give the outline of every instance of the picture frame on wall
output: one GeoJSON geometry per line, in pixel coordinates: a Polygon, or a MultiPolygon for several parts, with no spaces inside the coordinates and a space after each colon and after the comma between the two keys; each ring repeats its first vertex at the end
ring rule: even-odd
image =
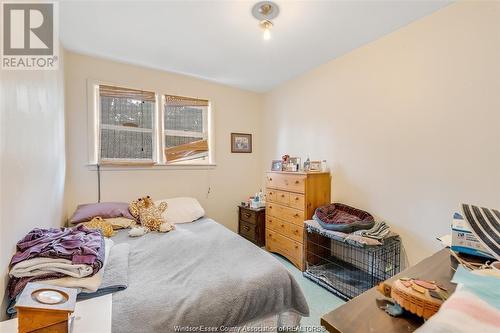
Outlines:
{"type": "Polygon", "coordinates": [[[271,171],[282,171],[282,161],[280,160],[273,160],[272,163],[271,167],[271,171]]]}
{"type": "Polygon", "coordinates": [[[238,133],[231,133],[231,152],[234,153],[252,153],[252,134],[238,133]]]}

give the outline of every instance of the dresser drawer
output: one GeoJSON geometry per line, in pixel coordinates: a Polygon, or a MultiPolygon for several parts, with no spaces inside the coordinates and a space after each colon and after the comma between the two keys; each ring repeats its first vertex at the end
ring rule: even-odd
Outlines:
{"type": "Polygon", "coordinates": [[[270,216],[266,216],[266,227],[283,235],[299,243],[303,243],[303,227],[287,222],[278,219],[270,216]]]}
{"type": "Polygon", "coordinates": [[[284,206],[279,204],[273,203],[267,203],[266,208],[266,214],[273,217],[295,224],[299,226],[304,226],[305,215],[304,211],[284,206]]]}
{"type": "Polygon", "coordinates": [[[294,208],[304,210],[305,208],[305,198],[303,194],[291,193],[290,192],[289,199],[289,206],[294,208]]]}
{"type": "Polygon", "coordinates": [[[276,193],[276,198],[275,202],[288,206],[290,201],[290,192],[280,191],[277,190],[276,193]]]}
{"type": "Polygon", "coordinates": [[[257,214],[256,212],[249,209],[245,209],[244,208],[240,209],[240,220],[253,224],[256,224],[257,218],[257,214]]]}
{"type": "Polygon", "coordinates": [[[266,249],[271,252],[276,252],[281,254],[286,257],[300,269],[302,269],[303,248],[302,244],[294,241],[266,227],[266,249]]]}
{"type": "Polygon", "coordinates": [[[256,240],[255,225],[253,224],[242,221],[240,221],[239,226],[239,234],[252,241],[254,241],[256,240]]]}
{"type": "Polygon", "coordinates": [[[305,193],[305,185],[306,177],[303,175],[284,174],[274,173],[268,173],[266,179],[266,185],[270,188],[301,193],[305,193]]]}
{"type": "Polygon", "coordinates": [[[277,190],[271,189],[267,189],[266,192],[266,201],[271,201],[276,202],[277,190]]]}

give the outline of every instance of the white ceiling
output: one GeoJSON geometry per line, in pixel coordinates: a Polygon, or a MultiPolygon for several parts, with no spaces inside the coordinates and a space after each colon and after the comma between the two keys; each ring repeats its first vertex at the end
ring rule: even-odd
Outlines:
{"type": "Polygon", "coordinates": [[[417,19],[427,15],[450,3],[443,1],[289,1],[276,1],[280,8],[280,14],[274,21],[271,40],[264,41],[257,20],[251,16],[251,6],[258,1],[94,1],[69,1],[60,3],[60,37],[64,46],[70,50],[164,70],[186,74],[237,87],[255,91],[266,91],[300,74],[391,32],[417,19]]]}

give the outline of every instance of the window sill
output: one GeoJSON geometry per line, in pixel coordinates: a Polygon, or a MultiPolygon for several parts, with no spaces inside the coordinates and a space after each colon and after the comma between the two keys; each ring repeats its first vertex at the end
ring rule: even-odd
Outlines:
{"type": "MultiPolygon", "coordinates": [[[[209,170],[214,169],[217,165],[216,163],[204,164],[199,164],[193,163],[191,164],[162,164],[142,165],[138,165],[128,164],[124,165],[116,164],[112,164],[100,165],[100,171],[118,171],[141,170],[209,170]]],[[[85,166],[91,171],[97,171],[97,164],[93,163],[90,163],[85,166]]]]}

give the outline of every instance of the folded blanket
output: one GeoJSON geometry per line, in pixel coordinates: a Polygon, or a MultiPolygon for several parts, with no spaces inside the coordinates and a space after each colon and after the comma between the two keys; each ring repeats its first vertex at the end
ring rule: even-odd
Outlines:
{"type": "Polygon", "coordinates": [[[90,265],[80,264],[72,264],[70,260],[64,259],[57,259],[41,257],[37,257],[20,262],[14,265],[9,272],[9,276],[18,278],[44,275],[50,273],[60,273],[77,278],[81,278],[93,274],[93,269],[90,265]]]}
{"type": "Polygon", "coordinates": [[[8,297],[10,300],[15,299],[29,282],[35,282],[63,277],[65,275],[61,273],[48,273],[42,275],[36,276],[19,278],[13,277],[9,278],[7,289],[8,293],[8,297]]]}
{"type": "Polygon", "coordinates": [[[83,291],[91,292],[95,292],[101,285],[103,278],[104,273],[109,260],[110,253],[113,247],[114,243],[111,239],[105,237],[105,257],[102,270],[101,268],[96,274],[89,277],[80,278],[68,276],[56,279],[47,280],[41,281],[45,284],[63,287],[70,288],[75,288],[79,289],[83,291]]]}
{"type": "Polygon", "coordinates": [[[359,247],[370,246],[377,246],[382,244],[379,240],[375,239],[354,234],[350,234],[338,231],[328,230],[324,228],[315,220],[306,220],[305,223],[308,231],[312,231],[328,238],[347,243],[351,245],[359,247]]]}
{"type": "Polygon", "coordinates": [[[439,311],[415,332],[422,333],[466,333],[470,332],[493,333],[500,332],[500,311],[496,308],[485,301],[463,286],[459,285],[457,289],[449,299],[443,303],[439,311]]]}
{"type": "Polygon", "coordinates": [[[371,229],[365,230],[358,230],[353,233],[355,235],[361,236],[363,237],[367,237],[380,240],[385,238],[390,232],[390,228],[388,224],[387,224],[383,221],[377,221],[371,229]]]}
{"type": "MultiPolygon", "coordinates": [[[[68,278],[43,280],[42,283],[47,284],[60,286],[77,288],[81,291],[78,295],[77,299],[86,299],[103,295],[127,288],[128,284],[128,262],[129,244],[123,244],[114,246],[114,242],[110,239],[105,239],[106,254],[103,268],[96,274],[89,278],[68,278]]],[[[10,318],[17,313],[15,306],[18,297],[10,299],[7,309],[7,313],[10,318]]]]}
{"type": "Polygon", "coordinates": [[[78,299],[87,299],[101,296],[128,288],[128,268],[130,245],[127,243],[122,243],[112,247],[105,269],[101,285],[95,292],[88,292],[85,290],[78,294],[78,299]]]}
{"type": "Polygon", "coordinates": [[[12,258],[10,265],[12,266],[25,260],[41,257],[64,259],[70,260],[74,264],[84,264],[92,266],[95,274],[102,266],[104,258],[104,243],[102,234],[97,229],[89,229],[82,225],[73,228],[54,228],[46,229],[36,228],[32,230],[22,239],[17,244],[17,251],[12,258]]]}

